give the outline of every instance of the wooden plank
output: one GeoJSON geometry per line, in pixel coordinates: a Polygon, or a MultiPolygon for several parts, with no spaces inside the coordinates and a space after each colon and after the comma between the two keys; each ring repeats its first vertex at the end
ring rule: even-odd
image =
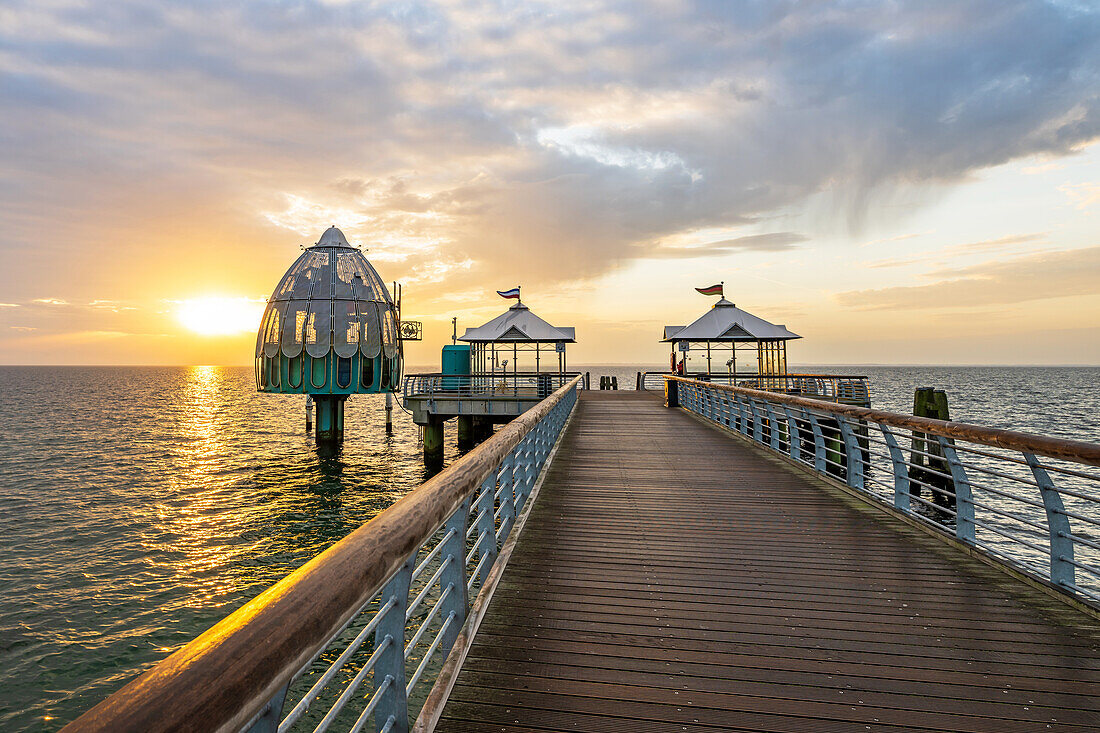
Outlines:
{"type": "Polygon", "coordinates": [[[667,410],[652,396],[609,391],[585,392],[437,727],[441,731],[589,730],[938,731],[1094,730],[1100,727],[1100,627],[1090,618],[880,513],[861,508],[677,410],[667,410]]]}

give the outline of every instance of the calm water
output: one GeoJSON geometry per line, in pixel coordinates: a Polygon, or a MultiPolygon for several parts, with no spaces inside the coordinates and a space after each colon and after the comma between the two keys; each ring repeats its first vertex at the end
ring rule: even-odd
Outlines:
{"type": "MultiPolygon", "coordinates": [[[[382,396],[358,396],[348,402],[344,449],[335,457],[320,457],[303,429],[304,398],[257,394],[247,368],[0,368],[0,660],[0,731],[34,731],[58,728],[424,481],[415,425],[396,408],[394,436],[384,436],[382,396]]],[[[816,371],[870,375],[874,406],[908,413],[915,386],[935,386],[948,390],[954,419],[1093,441],[1100,440],[1100,368],[924,368],[926,367],[813,367],[816,371]]],[[[617,374],[621,388],[632,388],[639,366],[589,366],[595,384],[600,374],[617,374]]],[[[447,460],[457,457],[453,430],[447,430],[447,460]]]]}

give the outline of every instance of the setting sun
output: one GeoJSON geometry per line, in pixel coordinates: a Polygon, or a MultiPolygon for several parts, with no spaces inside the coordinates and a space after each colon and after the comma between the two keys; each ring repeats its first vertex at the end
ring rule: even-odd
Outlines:
{"type": "Polygon", "coordinates": [[[264,307],[264,300],[240,297],[207,296],[180,301],[176,313],[180,323],[191,331],[207,336],[229,335],[252,332],[258,328],[264,307]]]}

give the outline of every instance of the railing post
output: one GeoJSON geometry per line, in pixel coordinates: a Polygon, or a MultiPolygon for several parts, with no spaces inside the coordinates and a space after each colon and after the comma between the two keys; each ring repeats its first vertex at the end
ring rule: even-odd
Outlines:
{"type": "Polygon", "coordinates": [[[449,588],[450,592],[440,608],[440,617],[445,619],[449,614],[454,613],[455,619],[448,628],[440,643],[441,656],[445,658],[454,643],[469,611],[469,604],[465,557],[466,551],[465,543],[472,497],[467,497],[461,504],[444,526],[445,536],[450,535],[441,548],[440,562],[449,562],[446,570],[442,573],[439,584],[442,593],[449,588]]]}
{"type": "Polygon", "coordinates": [[[495,515],[496,473],[494,472],[482,482],[480,494],[477,499],[476,509],[477,513],[477,539],[479,551],[480,583],[484,585],[497,554],[495,515]]]}
{"type": "Polygon", "coordinates": [[[532,446],[533,438],[528,432],[513,451],[516,464],[516,472],[520,477],[517,481],[517,489],[523,500],[517,503],[517,510],[521,508],[526,501],[533,486],[535,479],[533,468],[534,459],[532,446]]]}
{"type": "Polygon", "coordinates": [[[515,495],[513,484],[513,476],[512,465],[513,457],[510,453],[503,458],[499,475],[500,487],[501,524],[499,534],[501,543],[506,538],[515,520],[517,513],[515,495]]]}
{"type": "Polygon", "coordinates": [[[864,468],[861,450],[855,432],[844,415],[837,414],[836,418],[838,423],[844,444],[847,461],[845,473],[848,486],[861,490],[865,488],[864,475],[864,468]]]}
{"type": "Polygon", "coordinates": [[[748,432],[748,422],[746,418],[741,395],[734,394],[733,400],[737,411],[736,427],[737,431],[746,436],[748,432]]]}
{"type": "Polygon", "coordinates": [[[408,733],[408,709],[406,691],[404,646],[405,639],[406,614],[411,575],[417,557],[415,552],[384,587],[379,604],[383,605],[392,598],[394,603],[384,614],[375,632],[374,645],[376,650],[386,646],[379,656],[373,671],[374,691],[383,690],[375,714],[376,730],[380,733],[384,729],[397,733],[408,733]]]}
{"type": "Polygon", "coordinates": [[[778,452],[782,452],[778,420],[770,402],[765,402],[764,404],[769,423],[769,427],[770,447],[778,452]]]}
{"type": "Polygon", "coordinates": [[[801,454],[801,434],[797,424],[797,419],[791,407],[784,406],[784,410],[787,420],[788,448],[788,455],[795,460],[800,460],[801,454]]]}
{"type": "Polygon", "coordinates": [[[825,457],[825,445],[823,432],[816,416],[813,412],[807,411],[811,426],[814,443],[814,466],[815,470],[821,473],[827,473],[827,463],[825,457]]]}
{"type": "Polygon", "coordinates": [[[1074,547],[1069,519],[1066,514],[1062,499],[1048,473],[1033,454],[1024,452],[1023,455],[1032,472],[1038,486],[1047,515],[1050,543],[1050,581],[1058,585],[1067,586],[1075,586],[1074,547]]]}
{"type": "Polygon", "coordinates": [[[879,427],[887,444],[892,464],[892,470],[894,481],[894,494],[893,501],[894,507],[908,513],[911,509],[908,467],[905,461],[904,454],[892,432],[884,425],[880,423],[879,427]]]}
{"type": "Polygon", "coordinates": [[[974,524],[975,510],[972,498],[971,488],[964,468],[959,460],[952,440],[941,436],[935,436],[944,457],[948,464],[954,485],[956,500],[956,538],[974,544],[976,536],[976,529],[974,524]]]}
{"type": "Polygon", "coordinates": [[[540,453],[540,469],[544,466],[552,448],[552,419],[549,413],[538,424],[540,435],[541,450],[540,453]]]}
{"type": "Polygon", "coordinates": [[[282,710],[289,685],[284,685],[272,698],[254,720],[244,733],[277,733],[282,710]]]}
{"type": "Polygon", "coordinates": [[[761,415],[755,404],[755,400],[750,397],[746,400],[752,419],[753,426],[752,429],[752,436],[755,441],[762,444],[763,442],[763,428],[762,424],[763,420],[761,415]]]}

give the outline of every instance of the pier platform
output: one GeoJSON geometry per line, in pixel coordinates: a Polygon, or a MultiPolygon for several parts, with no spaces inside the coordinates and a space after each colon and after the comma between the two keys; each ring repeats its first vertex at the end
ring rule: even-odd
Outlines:
{"type": "Polygon", "coordinates": [[[813,476],[682,410],[666,409],[654,394],[584,390],[451,689],[436,731],[797,731],[1086,731],[1100,729],[1100,622],[813,476]]]}

